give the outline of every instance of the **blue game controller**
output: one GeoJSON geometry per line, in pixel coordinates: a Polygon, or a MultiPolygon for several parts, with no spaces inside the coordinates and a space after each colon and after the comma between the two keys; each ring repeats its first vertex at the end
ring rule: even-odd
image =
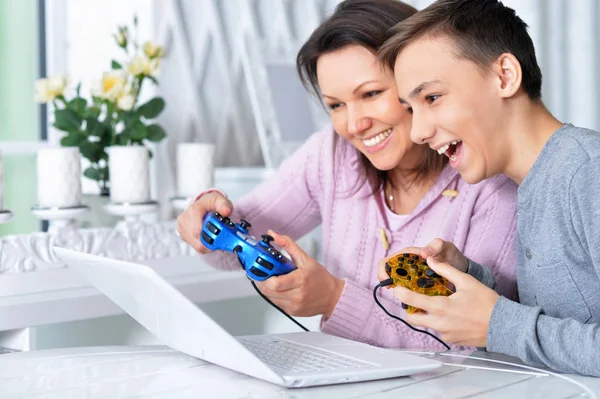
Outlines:
{"type": "Polygon", "coordinates": [[[200,236],[201,241],[205,247],[211,250],[222,250],[236,254],[243,265],[246,273],[253,280],[262,281],[270,277],[286,274],[296,269],[293,262],[270,245],[274,238],[264,233],[259,242],[248,232],[252,224],[241,218],[239,225],[216,212],[210,212],[205,215],[202,230],[200,236]]]}

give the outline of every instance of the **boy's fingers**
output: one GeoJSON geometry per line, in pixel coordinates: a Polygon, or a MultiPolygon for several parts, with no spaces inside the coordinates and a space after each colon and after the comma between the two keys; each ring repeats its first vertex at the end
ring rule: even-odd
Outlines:
{"type": "Polygon", "coordinates": [[[434,309],[436,305],[436,300],[438,298],[414,292],[406,288],[401,286],[394,287],[394,295],[399,299],[405,304],[419,308],[428,312],[434,309]]]}
{"type": "Polygon", "coordinates": [[[423,249],[423,255],[425,258],[432,257],[436,257],[440,255],[444,250],[445,245],[445,241],[442,240],[438,238],[437,238],[432,241],[424,248],[423,249]]]}
{"type": "Polygon", "coordinates": [[[427,263],[431,269],[432,269],[438,274],[445,278],[449,281],[454,284],[457,289],[464,286],[468,281],[472,277],[465,273],[446,263],[437,261],[432,257],[427,258],[427,263]]]}

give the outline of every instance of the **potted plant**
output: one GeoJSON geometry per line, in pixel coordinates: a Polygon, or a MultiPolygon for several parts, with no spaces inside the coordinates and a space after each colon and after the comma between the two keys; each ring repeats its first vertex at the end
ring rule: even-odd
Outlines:
{"type": "MultiPolygon", "coordinates": [[[[63,76],[55,76],[37,80],[35,100],[40,103],[52,103],[54,110],[54,127],[66,133],[60,142],[62,146],[78,147],[83,157],[89,161],[90,166],[85,169],[84,176],[97,182],[102,195],[109,195],[111,183],[110,170],[124,170],[121,177],[127,178],[127,168],[122,169],[110,167],[110,148],[121,147],[130,147],[133,157],[129,157],[130,162],[146,162],[141,173],[147,173],[147,160],[152,154],[144,145],[148,142],[160,142],[166,135],[162,127],[154,121],[164,109],[165,101],[159,97],[152,98],[142,104],[138,104],[140,93],[147,81],[158,85],[157,79],[161,60],[165,54],[164,48],[148,41],[140,47],[136,40],[131,40],[127,26],[120,26],[114,37],[116,43],[125,53],[125,61],[121,63],[115,60],[111,60],[111,69],[103,73],[102,78],[93,85],[91,92],[91,99],[84,98],[80,93],[81,83],[78,84],[73,96],[69,98],[66,91],[68,84],[67,78],[63,76]]],[[[128,160],[128,155],[115,150],[116,158],[128,160]]],[[[128,184],[112,180],[113,190],[128,184]]],[[[134,30],[137,29],[137,18],[134,18],[134,30]]]]}

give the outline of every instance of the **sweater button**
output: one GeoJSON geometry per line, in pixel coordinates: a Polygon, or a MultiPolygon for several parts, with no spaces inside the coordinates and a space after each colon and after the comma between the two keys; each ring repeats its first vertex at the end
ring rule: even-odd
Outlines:
{"type": "Polygon", "coordinates": [[[532,254],[530,250],[531,249],[526,249],[525,254],[528,260],[529,258],[529,260],[532,259],[532,254]]]}

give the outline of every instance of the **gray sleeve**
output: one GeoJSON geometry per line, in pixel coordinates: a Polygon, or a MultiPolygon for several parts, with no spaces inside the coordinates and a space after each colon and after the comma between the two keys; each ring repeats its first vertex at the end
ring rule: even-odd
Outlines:
{"type": "Polygon", "coordinates": [[[498,352],[518,357],[528,364],[541,367],[549,367],[561,372],[582,374],[600,377],[600,324],[584,324],[572,319],[563,319],[555,318],[545,315],[540,307],[527,307],[500,296],[493,310],[488,329],[487,338],[487,351],[498,352]]]}
{"type": "Polygon", "coordinates": [[[468,274],[475,278],[483,284],[492,289],[495,289],[496,284],[495,279],[491,270],[490,269],[475,262],[468,258],[468,265],[467,274],[468,274]]]}
{"type": "MultiPolygon", "coordinates": [[[[487,334],[487,350],[515,356],[532,365],[549,367],[562,372],[590,375],[600,377],[600,324],[596,323],[585,324],[570,318],[563,319],[547,316],[541,308],[522,305],[500,297],[493,310],[487,334]]],[[[597,181],[600,168],[600,159],[589,159],[574,176],[569,187],[569,210],[574,229],[581,244],[590,257],[590,266],[595,268],[596,273],[600,274],[600,219],[598,212],[598,198],[600,198],[600,186],[597,181]]]]}

